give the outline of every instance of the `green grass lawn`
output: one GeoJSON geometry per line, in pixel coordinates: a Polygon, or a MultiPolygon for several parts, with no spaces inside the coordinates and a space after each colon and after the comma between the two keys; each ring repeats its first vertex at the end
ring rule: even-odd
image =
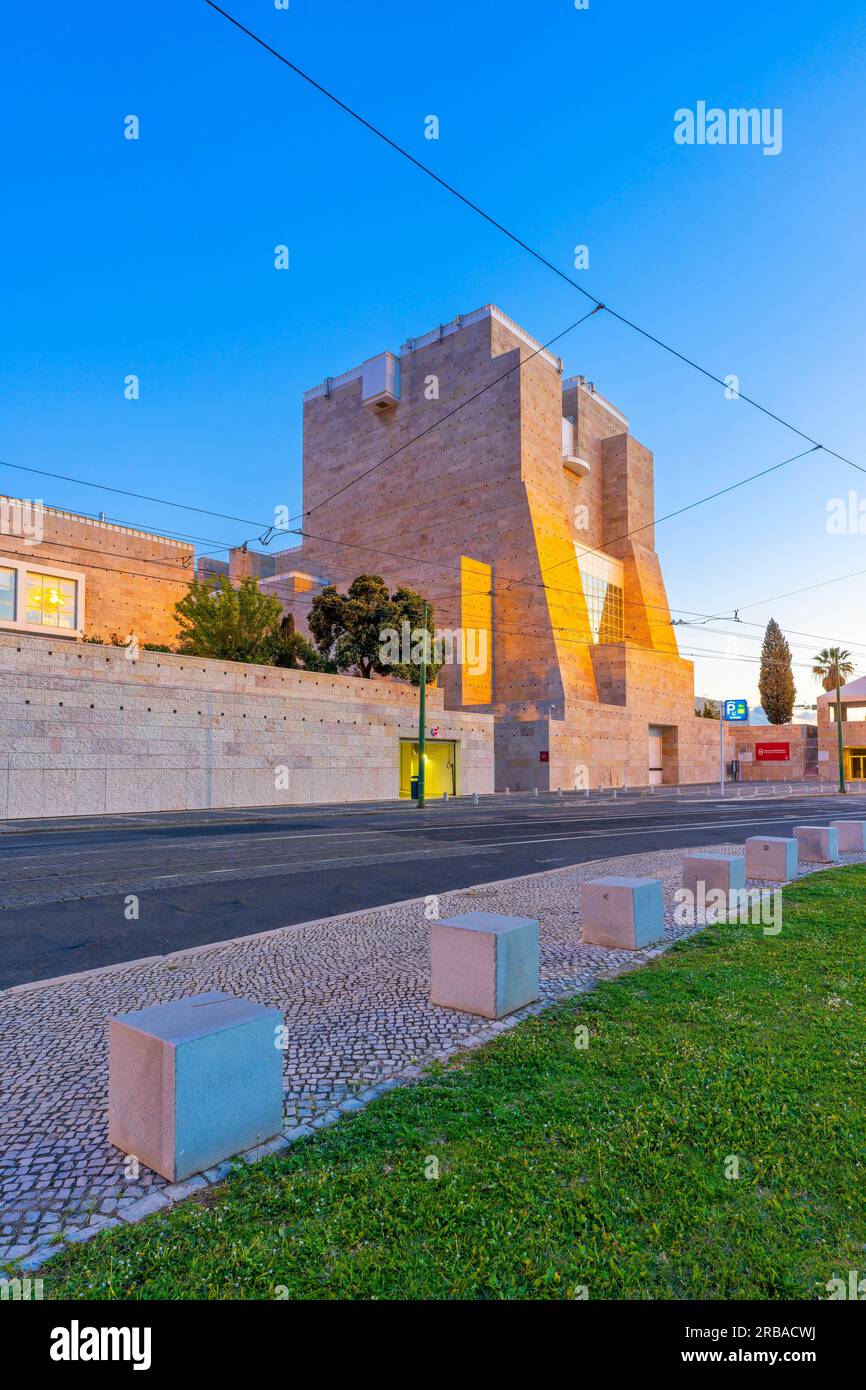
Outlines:
{"type": "Polygon", "coordinates": [[[749,925],[710,928],[645,968],[549,1010],[479,1051],[431,1072],[419,1086],[396,1091],[281,1155],[238,1170],[223,1186],[136,1226],[113,1231],[63,1254],[43,1269],[46,1297],[233,1298],[291,1298],[575,1298],[583,1285],[591,1298],[824,1298],[827,1279],[866,1268],[866,1084],[866,866],[819,874],[785,891],[783,931],[774,938],[749,925]],[[589,1028],[589,1047],[575,1048],[575,1027],[589,1028]],[[430,1156],[439,1160],[439,1180],[424,1177],[430,1156]],[[731,1155],[739,1158],[739,1179],[724,1176],[731,1155]]]}

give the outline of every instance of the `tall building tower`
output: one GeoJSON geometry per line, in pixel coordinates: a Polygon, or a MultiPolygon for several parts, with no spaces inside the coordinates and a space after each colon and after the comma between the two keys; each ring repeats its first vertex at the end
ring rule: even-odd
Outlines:
{"type": "Polygon", "coordinates": [[[383,353],[305,393],[304,405],[303,545],[270,558],[277,593],[280,572],[326,577],[343,590],[358,573],[380,573],[392,589],[404,585],[424,593],[434,606],[437,630],[447,630],[464,660],[446,663],[440,677],[449,707],[491,711],[497,716],[497,786],[520,789],[706,780],[718,770],[714,726],[695,717],[692,664],[679,656],[653,536],[653,456],[629,434],[628,419],[580,376],[563,380],[561,361],[490,304],[407,342],[399,354],[383,353]]]}

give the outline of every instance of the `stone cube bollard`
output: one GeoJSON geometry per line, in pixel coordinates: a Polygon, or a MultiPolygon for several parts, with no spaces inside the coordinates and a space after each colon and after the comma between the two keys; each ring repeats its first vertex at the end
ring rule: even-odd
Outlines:
{"type": "Polygon", "coordinates": [[[638,950],[664,938],[664,911],[661,881],[656,879],[610,876],[584,882],[581,889],[582,940],[586,943],[617,949],[638,950]]]}
{"type": "Polygon", "coordinates": [[[539,925],[536,920],[477,911],[472,911],[447,920],[430,922],[430,1002],[439,1006],[498,1019],[539,998],[539,925]]]}
{"type": "Polygon", "coordinates": [[[841,853],[854,853],[866,851],[866,820],[835,820],[830,822],[830,826],[838,832],[838,848],[841,853]]]}
{"type": "Polygon", "coordinates": [[[744,857],[737,855],[709,854],[683,856],[682,864],[682,887],[698,896],[700,882],[704,885],[704,894],[720,890],[728,894],[733,890],[744,889],[746,876],[744,857]]]}
{"type": "Polygon", "coordinates": [[[838,832],[830,826],[799,826],[794,828],[793,833],[798,842],[798,855],[799,863],[810,862],[826,863],[839,858],[838,832]]]}
{"type": "Polygon", "coordinates": [[[275,1031],[285,1022],[280,1010],[214,991],[116,1016],[109,1020],[109,1142],[175,1183],[278,1134],[283,1124],[282,1057],[275,1031]]]}
{"type": "Polygon", "coordinates": [[[785,882],[795,877],[798,869],[798,843],[795,838],[773,837],[748,837],[745,842],[745,878],[778,882],[785,882]]]}

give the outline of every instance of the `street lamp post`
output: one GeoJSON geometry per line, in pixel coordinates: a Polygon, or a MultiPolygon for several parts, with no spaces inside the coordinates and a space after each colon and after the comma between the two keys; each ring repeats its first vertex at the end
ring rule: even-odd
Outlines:
{"type": "Polygon", "coordinates": [[[427,622],[428,608],[426,600],[423,606],[423,625],[422,650],[420,672],[419,713],[418,756],[418,771],[417,808],[425,808],[425,756],[426,734],[426,680],[427,658],[427,622]]]}

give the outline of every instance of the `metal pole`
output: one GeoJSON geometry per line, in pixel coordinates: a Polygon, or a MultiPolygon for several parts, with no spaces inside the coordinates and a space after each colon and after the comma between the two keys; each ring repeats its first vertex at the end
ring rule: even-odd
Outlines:
{"type": "Polygon", "coordinates": [[[418,785],[417,808],[425,808],[425,757],[426,735],[426,681],[427,659],[427,618],[428,610],[427,601],[423,603],[423,628],[422,651],[420,671],[418,757],[418,785]]]}
{"type": "Polygon", "coordinates": [[[846,791],[844,772],[843,743],[842,714],[839,665],[837,656],[835,665],[836,685],[836,714],[838,749],[839,765],[839,792],[845,795],[846,791]]]}
{"type": "Polygon", "coordinates": [[[723,729],[724,731],[723,714],[723,702],[720,700],[719,731],[720,765],[720,794],[723,798],[725,794],[724,768],[723,729]]]}

